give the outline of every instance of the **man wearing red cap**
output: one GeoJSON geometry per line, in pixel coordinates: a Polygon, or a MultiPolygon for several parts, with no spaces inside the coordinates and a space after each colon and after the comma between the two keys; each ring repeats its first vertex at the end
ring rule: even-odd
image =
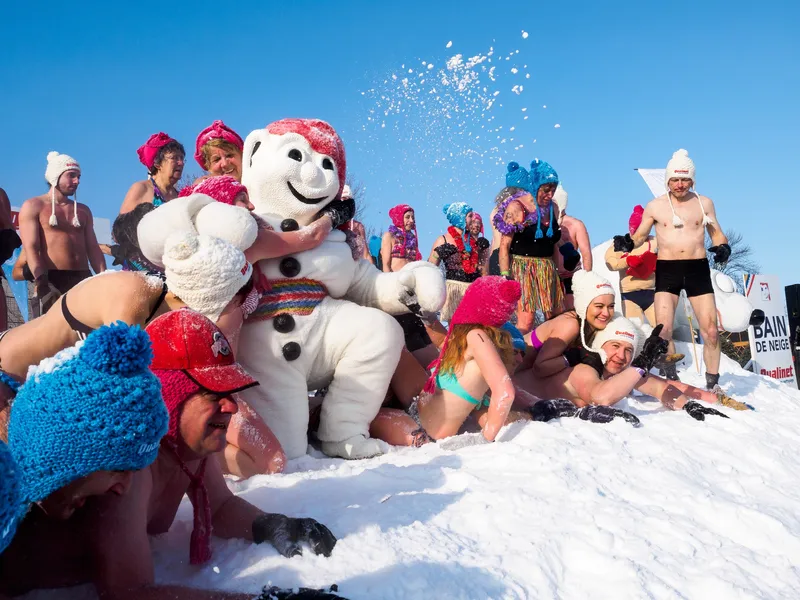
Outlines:
{"type": "Polygon", "coordinates": [[[135,474],[128,495],[100,500],[84,527],[95,566],[95,585],[102,598],[145,598],[179,600],[183,598],[249,598],[253,595],[228,594],[171,586],[154,586],[153,561],[147,536],[168,532],[184,495],[188,495],[194,509],[193,528],[190,539],[189,558],[191,564],[204,564],[211,558],[211,533],[221,538],[240,538],[258,543],[269,542],[286,558],[302,554],[301,545],[309,545],[315,554],[330,555],[337,541],[327,527],[310,518],[292,518],[278,514],[268,514],[232,493],[227,486],[215,455],[225,448],[227,426],[237,409],[232,393],[258,385],[235,360],[231,348],[222,332],[208,319],[188,308],[168,313],[154,320],[146,329],[153,343],[152,371],[161,382],[163,398],[169,413],[169,429],[161,444],[156,461],[149,467],[135,474]]]}

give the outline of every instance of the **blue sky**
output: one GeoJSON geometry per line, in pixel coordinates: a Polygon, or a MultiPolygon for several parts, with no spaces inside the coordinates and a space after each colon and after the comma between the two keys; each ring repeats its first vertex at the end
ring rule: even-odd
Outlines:
{"type": "MultiPolygon", "coordinates": [[[[594,244],[625,230],[632,206],[651,197],[634,167],[663,167],[675,149],[685,147],[696,162],[699,191],[715,199],[720,224],[743,233],[765,272],[780,275],[783,284],[800,282],[800,272],[790,240],[798,237],[797,173],[800,93],[800,10],[797,3],[689,2],[656,3],[610,2],[322,2],[181,3],[37,3],[36,11],[17,2],[5,8],[0,28],[4,59],[0,64],[0,106],[6,143],[0,147],[0,183],[15,204],[44,191],[45,156],[50,149],[65,152],[81,161],[84,176],[78,195],[99,216],[113,218],[130,183],[145,176],[134,151],[151,133],[162,130],[182,141],[191,157],[197,132],[218,117],[243,134],[285,116],[316,117],[330,121],[343,137],[348,151],[348,172],[365,185],[367,226],[386,227],[388,208],[402,201],[416,207],[424,255],[447,224],[439,208],[445,203],[464,199],[487,217],[510,159],[527,165],[535,156],[553,163],[570,194],[570,213],[586,221],[594,244]],[[460,93],[435,81],[453,55],[486,56],[491,46],[494,54],[474,69],[480,78],[460,93]],[[382,114],[400,100],[401,113],[382,114]],[[489,110],[485,104],[495,91],[500,92],[489,110]],[[482,68],[496,67],[494,82],[482,68]]],[[[186,170],[199,173],[199,167],[190,159],[186,170]]]]}

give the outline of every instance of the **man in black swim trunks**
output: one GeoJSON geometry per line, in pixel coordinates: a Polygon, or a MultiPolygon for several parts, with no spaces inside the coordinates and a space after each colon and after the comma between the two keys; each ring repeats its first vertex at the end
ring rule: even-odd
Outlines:
{"type": "Polygon", "coordinates": [[[714,203],[708,198],[691,191],[695,184],[695,167],[686,150],[681,149],[674,153],[667,166],[665,177],[668,193],[651,201],[645,208],[641,224],[633,235],[614,236],[614,250],[629,252],[645,243],[651,230],[655,225],[658,256],[655,273],[656,279],[655,310],[657,323],[664,325],[661,337],[670,340],[670,352],[674,353],[672,334],[674,316],[681,290],[685,291],[698,321],[698,327],[704,343],[704,358],[707,389],[713,389],[718,385],[720,357],[717,314],[704,240],[706,230],[711,238],[715,264],[726,263],[731,252],[728,240],[717,220],[714,203]]]}
{"type": "Polygon", "coordinates": [[[34,279],[35,297],[34,316],[38,316],[48,310],[61,295],[92,274],[88,268],[90,263],[95,274],[106,270],[106,264],[94,232],[92,212],[86,205],[77,203],[75,195],[80,182],[81,172],[78,162],[69,156],[50,151],[45,177],[50,186],[48,192],[25,201],[19,215],[20,233],[28,264],[34,279]],[[68,200],[73,195],[73,201],[68,200]]]}

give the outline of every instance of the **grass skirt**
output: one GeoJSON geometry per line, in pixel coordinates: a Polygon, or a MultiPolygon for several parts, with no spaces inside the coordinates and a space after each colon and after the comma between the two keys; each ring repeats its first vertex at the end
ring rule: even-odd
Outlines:
{"type": "Polygon", "coordinates": [[[470,283],[447,279],[446,282],[446,301],[440,312],[440,319],[449,323],[450,320],[464,296],[464,295],[470,283]]]}
{"type": "Polygon", "coordinates": [[[514,256],[512,264],[512,274],[514,279],[520,283],[522,292],[519,304],[519,311],[533,313],[540,311],[547,313],[562,312],[564,303],[564,294],[554,261],[550,258],[514,256]]]}

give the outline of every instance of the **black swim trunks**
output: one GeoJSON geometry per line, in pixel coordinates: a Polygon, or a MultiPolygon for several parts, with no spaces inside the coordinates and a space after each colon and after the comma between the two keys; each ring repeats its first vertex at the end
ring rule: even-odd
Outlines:
{"type": "Polygon", "coordinates": [[[688,298],[714,293],[708,260],[704,259],[678,260],[657,260],[655,273],[656,277],[656,292],[665,292],[675,295],[680,295],[681,290],[685,290],[688,298]]]}
{"type": "Polygon", "coordinates": [[[654,303],[655,290],[635,290],[637,291],[626,292],[621,294],[623,300],[629,301],[637,305],[643,311],[647,311],[654,303]]]}
{"type": "Polygon", "coordinates": [[[412,313],[394,316],[403,329],[407,349],[412,352],[426,347],[432,343],[430,338],[421,319],[412,313]]]}
{"type": "Polygon", "coordinates": [[[491,254],[489,260],[489,275],[500,276],[501,272],[499,261],[499,249],[495,249],[491,254]]]}
{"type": "Polygon", "coordinates": [[[564,278],[561,279],[565,295],[573,295],[572,276],[564,278]]]}

